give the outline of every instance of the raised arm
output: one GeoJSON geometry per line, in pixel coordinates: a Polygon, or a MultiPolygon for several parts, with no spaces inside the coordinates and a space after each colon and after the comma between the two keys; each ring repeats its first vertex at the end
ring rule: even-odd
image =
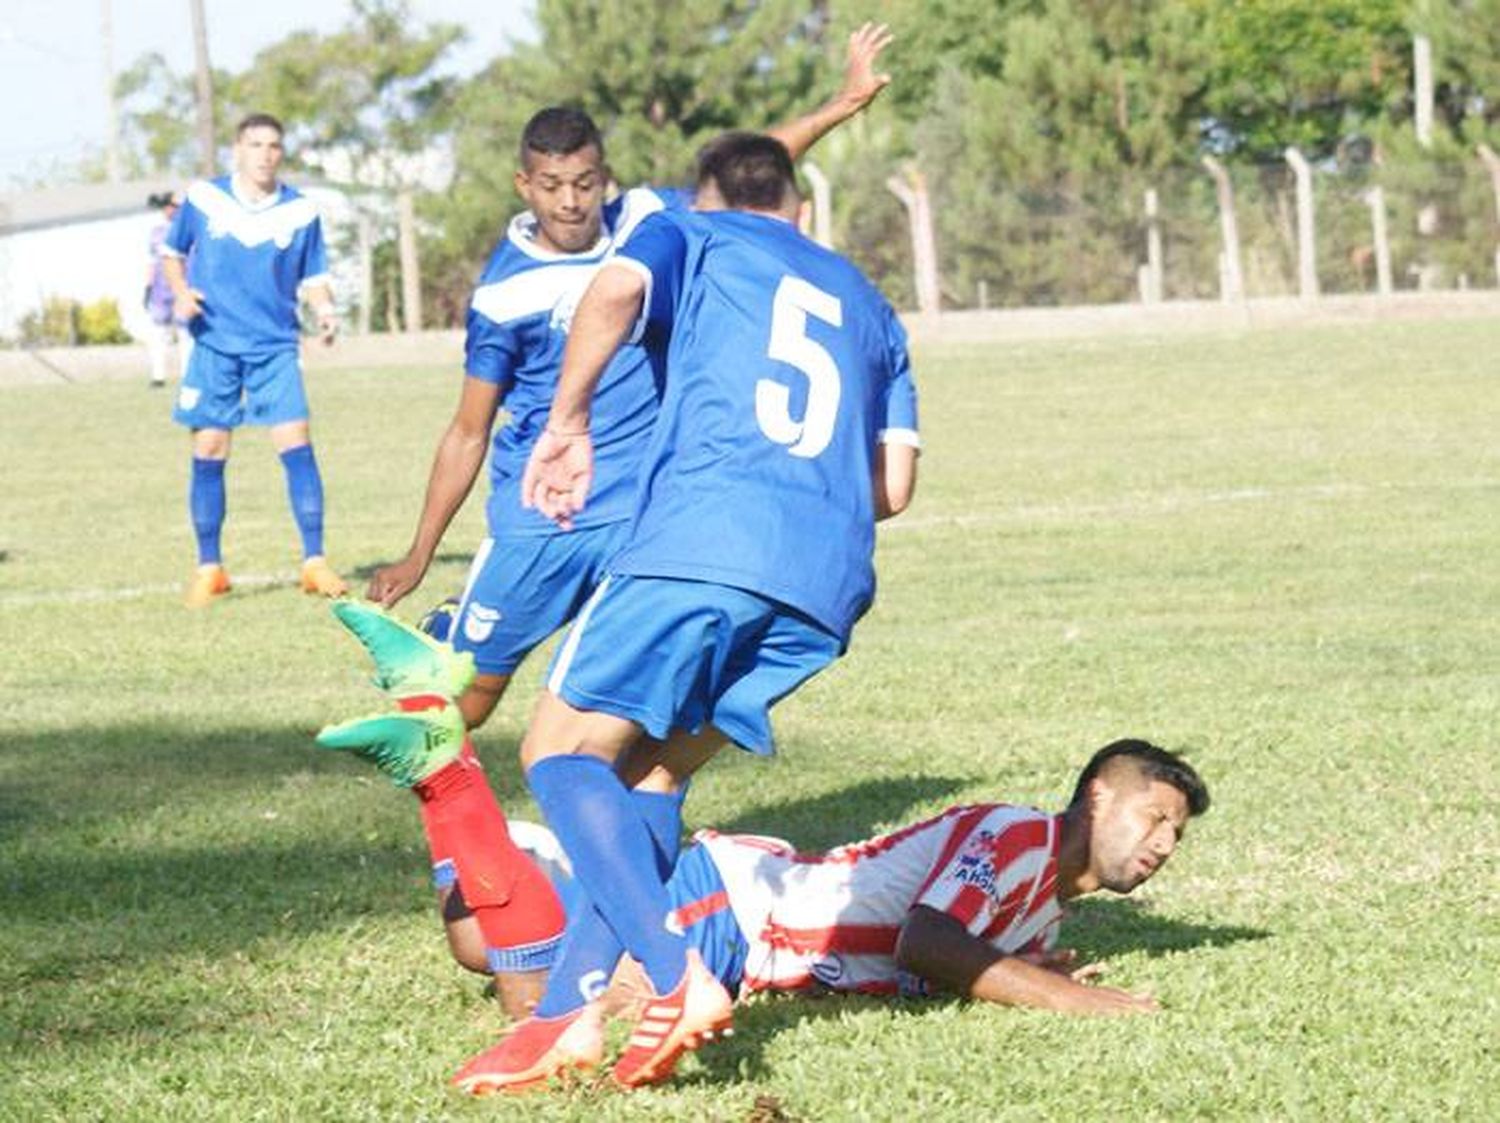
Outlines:
{"type": "Polygon", "coordinates": [[[591,404],[600,376],[640,316],[646,289],[646,277],[636,268],[618,263],[603,265],[580,300],[570,328],[559,380],[546,426],[533,449],[522,480],[522,501],[568,529],[573,515],[583,508],[592,478],[592,447],[589,435],[591,404]]]}
{"type": "Polygon", "coordinates": [[[389,609],[421,583],[444,533],[471,490],[487,452],[494,419],[503,395],[498,385],[479,378],[466,377],[458,409],[439,442],[430,473],[423,507],[411,546],[402,560],[377,570],[370,581],[365,596],[389,609]]]}
{"type": "Polygon", "coordinates": [[[910,910],[899,934],[895,960],[901,968],[946,990],[977,1000],[1077,1014],[1117,1015],[1153,1012],[1159,1008],[1154,999],[1112,988],[1086,985],[1067,974],[1002,952],[970,933],[957,919],[935,909],[919,905],[910,910]]]}
{"type": "Polygon", "coordinates": [[[839,92],[826,103],[806,115],[768,130],[769,135],[781,141],[795,162],[824,135],[865,108],[891,80],[890,74],[876,71],[878,56],[893,39],[887,25],[867,23],[850,34],[844,80],[839,92]]]}

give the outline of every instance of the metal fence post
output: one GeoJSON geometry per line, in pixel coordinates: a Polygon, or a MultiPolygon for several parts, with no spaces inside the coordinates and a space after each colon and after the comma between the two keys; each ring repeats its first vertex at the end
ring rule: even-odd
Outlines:
{"type": "Polygon", "coordinates": [[[919,312],[935,314],[940,311],[940,296],[935,239],[925,178],[919,168],[909,165],[903,170],[905,175],[893,175],[886,180],[887,187],[902,203],[907,210],[910,228],[914,263],[916,292],[919,312]]]}
{"type": "Polygon", "coordinates": [[[1227,302],[1239,302],[1245,297],[1241,251],[1233,189],[1227,171],[1221,162],[1212,156],[1204,156],[1201,161],[1215,182],[1222,242],[1221,277],[1221,299],[1227,302]]]}
{"type": "Polygon", "coordinates": [[[830,182],[818,166],[810,161],[804,160],[799,164],[812,189],[813,203],[813,239],[823,247],[833,248],[830,182]]]}
{"type": "Polygon", "coordinates": [[[1392,272],[1385,203],[1383,188],[1376,185],[1364,193],[1364,200],[1370,209],[1377,271],[1377,289],[1382,296],[1389,296],[1393,289],[1392,272]]]}

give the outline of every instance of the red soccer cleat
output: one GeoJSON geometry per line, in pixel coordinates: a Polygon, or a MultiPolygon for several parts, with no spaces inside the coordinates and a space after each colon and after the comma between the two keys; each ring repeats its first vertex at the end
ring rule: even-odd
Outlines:
{"type": "Polygon", "coordinates": [[[496,1092],[521,1093],[545,1085],[549,1079],[570,1069],[591,1069],[599,1065],[603,1051],[603,1027],[597,1004],[591,1003],[571,1013],[552,1018],[528,1017],[513,1028],[495,1045],[471,1059],[454,1076],[453,1083],[464,1092],[478,1096],[496,1092]]]}
{"type": "Polygon", "coordinates": [[[687,967],[680,983],[669,995],[649,998],[624,1052],[612,1070],[613,1081],[626,1088],[661,1082],[669,1078],[681,1054],[719,1035],[731,1034],[732,998],[703,963],[696,949],[688,949],[687,967]]]}

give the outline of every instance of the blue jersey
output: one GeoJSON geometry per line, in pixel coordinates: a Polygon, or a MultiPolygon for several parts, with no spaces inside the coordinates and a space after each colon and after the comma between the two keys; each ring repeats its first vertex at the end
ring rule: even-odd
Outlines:
{"type": "Polygon", "coordinates": [[[251,204],[235,192],[231,176],[192,183],[163,243],[162,253],[188,258],[187,284],[203,293],[202,314],[189,323],[194,340],[226,355],[263,354],[297,348],[300,336],[297,297],[299,285],[327,279],[327,266],[320,219],[313,202],[283,183],[264,200],[251,204]]]}
{"type": "MultiPolygon", "coordinates": [[[[528,212],[516,217],[489,260],[473,297],[467,319],[466,375],[501,386],[509,419],[494,435],[490,463],[492,490],[488,511],[491,537],[559,534],[556,525],[534,510],[522,508],[519,484],[532,448],[544,427],[555,393],[573,310],[601,264],[648,213],[686,206],[685,194],[637,187],[605,206],[600,237],[594,248],[573,255],[547,251],[534,243],[535,218],[528,212]]],[[[597,462],[588,508],[575,520],[578,527],[598,526],[628,519],[645,435],[655,421],[659,392],[650,357],[641,346],[625,345],[602,375],[590,421],[597,462]]]]}
{"type": "Polygon", "coordinates": [[[615,260],[645,272],[650,286],[644,317],[644,343],[665,350],[666,379],[661,414],[645,456],[631,536],[610,569],[624,574],[703,580],[747,589],[803,612],[844,641],[875,595],[872,465],[880,441],[916,444],[916,401],[903,330],[889,304],[852,264],[769,215],[729,212],[667,213],[645,219],[615,260]]]}

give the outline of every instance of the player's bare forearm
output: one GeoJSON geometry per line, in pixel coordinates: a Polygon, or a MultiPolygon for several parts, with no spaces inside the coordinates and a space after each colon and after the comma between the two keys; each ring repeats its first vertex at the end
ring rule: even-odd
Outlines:
{"type": "Polygon", "coordinates": [[[581,299],[573,318],[547,428],[555,434],[565,435],[588,430],[593,395],[603,371],[627,336],[640,313],[645,293],[645,280],[635,269],[625,266],[607,265],[600,269],[581,299]]]}
{"type": "Polygon", "coordinates": [[[1150,1012],[1159,1008],[1153,999],[1110,988],[1088,986],[1061,972],[1000,952],[967,931],[955,918],[919,905],[910,911],[899,936],[896,957],[900,967],[946,990],[982,1001],[1078,1014],[1125,1014],[1150,1012]]]}
{"type": "Polygon", "coordinates": [[[467,377],[458,411],[440,440],[434,458],[415,534],[406,556],[394,564],[380,568],[371,578],[366,595],[389,608],[419,585],[449,525],[471,491],[486,456],[493,419],[502,395],[495,385],[467,377]]]}
{"type": "Polygon", "coordinates": [[[187,321],[200,313],[202,294],[187,284],[185,261],[179,256],[163,254],[161,259],[164,276],[174,294],[174,315],[180,320],[187,321]]]}
{"type": "Polygon", "coordinates": [[[916,486],[918,453],[916,448],[903,444],[883,443],[877,447],[873,475],[873,489],[875,516],[878,521],[900,514],[909,506],[914,496],[916,486]]]}
{"type": "Polygon", "coordinates": [[[782,142],[795,161],[827,133],[867,107],[890,81],[890,75],[876,71],[878,56],[893,39],[887,26],[867,23],[850,35],[843,84],[837,94],[827,102],[807,114],[769,130],[767,134],[782,142]]]}

